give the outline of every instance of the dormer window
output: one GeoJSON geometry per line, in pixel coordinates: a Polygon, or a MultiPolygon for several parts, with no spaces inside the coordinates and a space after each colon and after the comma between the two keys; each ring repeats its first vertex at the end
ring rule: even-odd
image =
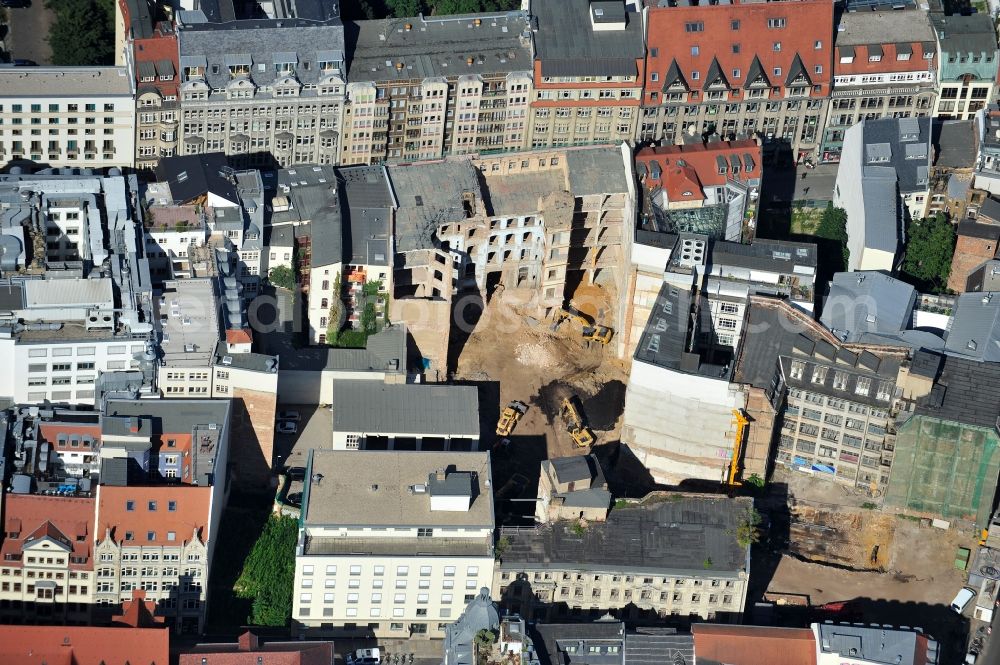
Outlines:
{"type": "MultiPolygon", "coordinates": [[[[196,66],[189,67],[184,67],[184,74],[185,78],[189,79],[194,78],[203,78],[205,74],[205,70],[204,67],[196,66]]],[[[216,68],[217,71],[217,65],[216,68]]]]}
{"type": "Polygon", "coordinates": [[[250,72],[250,64],[234,64],[228,66],[230,78],[235,78],[243,76],[249,76],[250,72]]]}
{"type": "Polygon", "coordinates": [[[339,71],[341,68],[341,62],[338,60],[329,60],[325,61],[319,61],[318,65],[321,71],[326,72],[335,71],[339,71]]]}

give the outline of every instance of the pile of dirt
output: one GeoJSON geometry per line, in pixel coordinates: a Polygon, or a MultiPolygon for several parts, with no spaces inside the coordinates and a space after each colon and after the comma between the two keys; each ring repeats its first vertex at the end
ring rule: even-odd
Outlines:
{"type": "Polygon", "coordinates": [[[894,533],[895,521],[892,516],[863,510],[834,510],[823,507],[797,503],[792,509],[789,536],[791,553],[805,561],[838,566],[853,570],[884,570],[888,568],[894,533]]]}
{"type": "Polygon", "coordinates": [[[515,349],[515,359],[522,365],[544,369],[552,368],[556,364],[556,360],[545,346],[537,343],[521,343],[515,349]]]}

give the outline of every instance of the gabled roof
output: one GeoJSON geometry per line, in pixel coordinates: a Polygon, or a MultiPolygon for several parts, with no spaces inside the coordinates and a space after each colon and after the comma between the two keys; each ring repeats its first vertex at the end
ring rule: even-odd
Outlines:
{"type": "Polygon", "coordinates": [[[664,77],[663,92],[667,92],[668,88],[678,84],[682,86],[686,89],[689,87],[677,63],[676,59],[674,59],[671,64],[664,77]]]}
{"type": "Polygon", "coordinates": [[[51,665],[121,665],[128,663],[135,665],[169,665],[169,628],[157,628],[9,625],[2,625],[0,629],[0,661],[6,665],[37,665],[42,662],[51,665]]]}
{"type": "Polygon", "coordinates": [[[813,631],[807,628],[776,628],[756,626],[733,626],[717,624],[695,624],[691,628],[699,664],[715,665],[721,663],[744,665],[816,665],[816,646],[813,631]]]}
{"type": "Polygon", "coordinates": [[[226,155],[220,152],[195,155],[177,156],[161,159],[155,169],[157,181],[168,183],[174,204],[188,203],[210,192],[218,197],[237,204],[239,200],[235,185],[222,173],[228,166],[226,155]]]}
{"type": "Polygon", "coordinates": [[[50,521],[46,521],[25,538],[25,545],[41,540],[46,539],[56,542],[71,552],[73,548],[72,541],[50,521]]]}
{"type": "Polygon", "coordinates": [[[785,86],[790,86],[800,78],[804,78],[806,84],[810,85],[812,84],[812,80],[802,61],[801,57],[796,53],[791,65],[785,82],[785,86]]]}
{"type": "Polygon", "coordinates": [[[747,73],[744,85],[744,88],[748,89],[755,86],[764,87],[770,87],[771,83],[761,64],[759,57],[755,56],[747,73]]]}
{"type": "Polygon", "coordinates": [[[731,86],[720,65],[717,57],[714,57],[705,78],[703,90],[708,90],[713,87],[725,88],[727,89],[731,86]]]}

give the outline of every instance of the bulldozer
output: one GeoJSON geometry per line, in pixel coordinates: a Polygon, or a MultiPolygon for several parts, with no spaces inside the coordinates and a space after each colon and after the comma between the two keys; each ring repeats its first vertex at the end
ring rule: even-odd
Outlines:
{"type": "Polygon", "coordinates": [[[591,429],[585,424],[581,411],[576,407],[576,397],[564,398],[561,403],[560,414],[567,426],[567,430],[574,442],[578,447],[585,448],[590,447],[595,442],[596,438],[591,429]]]}
{"type": "Polygon", "coordinates": [[[527,410],[527,406],[521,401],[514,400],[503,410],[498,421],[496,432],[497,436],[506,437],[510,435],[517,423],[527,410]]]}
{"type": "Polygon", "coordinates": [[[555,313],[554,320],[550,328],[553,332],[557,330],[562,323],[567,320],[571,320],[577,323],[581,326],[583,338],[588,341],[596,341],[603,345],[607,345],[610,341],[613,335],[613,330],[606,326],[596,324],[585,314],[576,309],[572,304],[563,307],[555,313]]]}

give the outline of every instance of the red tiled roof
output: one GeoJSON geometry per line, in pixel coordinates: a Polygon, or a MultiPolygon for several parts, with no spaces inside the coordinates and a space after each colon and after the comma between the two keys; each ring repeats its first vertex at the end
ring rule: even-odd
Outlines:
{"type": "Polygon", "coordinates": [[[155,30],[152,38],[134,40],[133,49],[136,66],[136,81],[139,86],[153,86],[163,95],[177,96],[180,76],[177,38],[175,33],[163,34],[155,30]],[[155,82],[142,82],[140,77],[138,63],[143,62],[155,62],[169,59],[173,66],[174,74],[172,81],[160,81],[158,76],[155,82]]]}
{"type": "Polygon", "coordinates": [[[934,66],[934,60],[926,60],[923,55],[922,42],[917,41],[904,44],[887,43],[877,45],[881,48],[880,61],[870,62],[867,46],[861,45],[838,47],[834,62],[834,72],[836,76],[861,75],[904,72],[925,71],[934,66]],[[841,62],[840,49],[854,49],[853,61],[849,63],[841,62]],[[901,45],[905,53],[909,53],[909,59],[901,60],[897,59],[901,45]]]}
{"type": "Polygon", "coordinates": [[[156,601],[145,599],[145,589],[138,588],[133,590],[131,599],[123,602],[122,615],[112,616],[112,624],[117,625],[136,628],[147,628],[165,624],[165,617],[155,617],[156,601]]]}
{"type": "Polygon", "coordinates": [[[169,630],[165,628],[138,628],[16,625],[0,625],[0,662],[8,665],[167,665],[169,656],[169,630]]]}
{"type": "Polygon", "coordinates": [[[759,627],[716,624],[696,624],[692,626],[695,649],[699,662],[725,663],[729,665],[815,665],[817,661],[815,639],[811,629],[759,627]]]}
{"type": "Polygon", "coordinates": [[[99,444],[101,436],[101,429],[99,424],[91,425],[67,424],[57,423],[45,423],[40,425],[41,439],[49,442],[58,450],[70,450],[75,449],[81,452],[87,449],[96,449],[99,444]],[[75,434],[80,440],[76,448],[72,448],[70,439],[75,434]],[[93,442],[93,446],[84,443],[83,436],[89,436],[93,442]],[[60,434],[65,435],[66,441],[60,444],[59,439],[60,434]]]}
{"type": "Polygon", "coordinates": [[[228,344],[247,344],[252,342],[252,336],[249,329],[230,329],[226,331],[226,340],[228,344]]]}
{"type": "Polygon", "coordinates": [[[730,89],[743,89],[756,57],[772,87],[783,88],[798,56],[812,85],[821,87],[819,95],[829,94],[832,70],[833,36],[833,3],[828,0],[801,0],[791,2],[663,7],[650,6],[648,17],[646,84],[643,98],[649,100],[652,92],[662,92],[666,74],[675,60],[687,85],[701,91],[716,58],[719,72],[726,80],[730,89]],[[784,20],[784,27],[769,27],[769,22],[784,20]],[[688,31],[687,24],[701,24],[701,30],[688,31]],[[693,71],[700,74],[696,81],[692,75],[693,71]],[[780,68],[780,75],[774,75],[775,68],[780,68]],[[775,43],[780,43],[780,50],[775,50],[775,43]],[[651,80],[655,72],[658,80],[651,80]]]}
{"type": "Polygon", "coordinates": [[[723,141],[706,144],[701,143],[686,145],[645,148],[636,153],[635,160],[647,167],[643,183],[648,190],[664,188],[670,201],[695,201],[704,199],[703,187],[724,186],[728,178],[740,181],[761,178],[762,158],[760,146],[753,140],[745,139],[731,142],[723,141]],[[724,158],[728,165],[730,156],[740,161],[740,172],[734,175],[728,167],[726,173],[720,175],[717,157],[724,158]],[[746,153],[751,156],[752,168],[746,171],[743,157],[746,153]],[[655,179],[652,175],[654,161],[659,167],[660,177],[655,179]]]}
{"type": "Polygon", "coordinates": [[[177,544],[191,542],[197,528],[200,540],[206,540],[209,535],[207,531],[210,520],[211,487],[199,487],[187,485],[131,486],[122,487],[105,485],[100,488],[97,522],[98,526],[97,541],[103,541],[108,529],[112,529],[115,542],[125,541],[127,531],[132,533],[133,538],[128,544],[135,546],[167,543],[167,532],[174,532],[177,544]],[[156,501],[156,511],[149,511],[149,501],[156,501]],[[134,502],[132,511],[127,510],[127,501],[134,502]],[[169,511],[170,501],[175,501],[175,510],[169,511]],[[148,540],[149,532],[153,532],[155,540],[148,540]]]}
{"type": "Polygon", "coordinates": [[[0,560],[5,560],[5,565],[21,565],[13,561],[6,561],[6,555],[20,555],[26,542],[35,538],[49,535],[60,541],[67,541],[72,545],[72,557],[83,559],[85,563],[69,563],[70,570],[89,570],[93,568],[93,535],[88,525],[92,524],[94,517],[94,500],[90,498],[58,497],[35,495],[8,494],[5,499],[5,524],[8,534],[17,532],[17,536],[7,536],[0,547],[0,560]]]}

